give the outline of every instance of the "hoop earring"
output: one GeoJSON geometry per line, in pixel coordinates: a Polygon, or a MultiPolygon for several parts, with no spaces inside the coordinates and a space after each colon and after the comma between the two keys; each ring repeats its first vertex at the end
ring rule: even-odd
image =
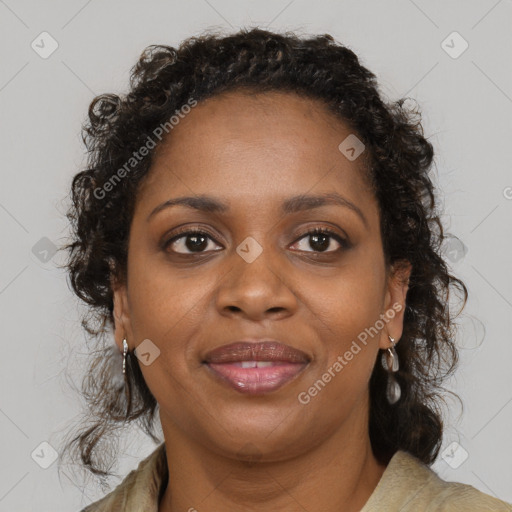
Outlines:
{"type": "Polygon", "coordinates": [[[396,403],[401,397],[401,388],[394,375],[399,369],[399,363],[397,354],[395,348],[395,339],[388,335],[388,337],[392,343],[392,347],[388,348],[386,352],[382,354],[381,361],[383,367],[388,373],[388,377],[386,393],[386,397],[389,403],[392,404],[396,403]]]}
{"type": "Polygon", "coordinates": [[[126,339],[123,339],[123,366],[122,373],[125,374],[126,374],[126,357],[128,350],[128,345],[126,339]]]}

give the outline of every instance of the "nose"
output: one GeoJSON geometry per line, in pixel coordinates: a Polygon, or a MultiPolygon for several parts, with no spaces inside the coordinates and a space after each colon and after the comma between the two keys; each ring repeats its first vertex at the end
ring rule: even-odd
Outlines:
{"type": "Polygon", "coordinates": [[[284,261],[278,264],[276,256],[269,249],[264,249],[254,261],[248,262],[236,252],[233,253],[231,264],[232,268],[221,280],[216,297],[218,312],[223,316],[236,314],[255,321],[261,321],[271,317],[275,319],[285,318],[295,313],[298,305],[298,299],[292,290],[289,275],[286,271],[286,265],[284,261]]]}

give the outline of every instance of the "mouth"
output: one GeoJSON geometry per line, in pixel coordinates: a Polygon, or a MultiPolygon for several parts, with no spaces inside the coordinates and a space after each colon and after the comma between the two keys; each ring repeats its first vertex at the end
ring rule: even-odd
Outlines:
{"type": "Polygon", "coordinates": [[[240,341],[219,347],[209,352],[204,359],[203,363],[217,381],[227,385],[239,392],[253,395],[268,393],[276,390],[299,375],[308,365],[312,359],[302,351],[273,340],[265,341],[240,341]]]}

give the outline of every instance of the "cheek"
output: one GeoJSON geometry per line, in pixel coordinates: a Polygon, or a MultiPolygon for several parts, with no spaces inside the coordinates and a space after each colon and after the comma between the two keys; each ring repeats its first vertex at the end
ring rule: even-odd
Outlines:
{"type": "Polygon", "coordinates": [[[328,383],[322,391],[323,400],[340,405],[340,401],[350,403],[365,390],[373,368],[378,350],[378,340],[382,327],[380,319],[384,297],[384,273],[379,261],[369,258],[365,261],[359,260],[359,264],[345,267],[342,272],[328,281],[328,286],[316,280],[310,281],[308,285],[309,306],[312,313],[312,320],[323,346],[318,352],[318,366],[314,377],[328,383]]]}
{"type": "Polygon", "coordinates": [[[356,336],[361,331],[374,324],[382,311],[384,296],[384,274],[379,262],[367,257],[367,261],[360,259],[356,263],[345,266],[327,280],[319,279],[308,279],[306,294],[311,311],[325,327],[327,336],[331,338],[336,334],[339,338],[339,342],[345,341],[350,337],[356,336]]]}
{"type": "Polygon", "coordinates": [[[190,387],[189,379],[193,357],[195,333],[200,330],[204,320],[204,307],[209,295],[208,291],[216,280],[203,279],[199,282],[192,277],[184,278],[183,274],[179,275],[168,265],[161,262],[159,257],[152,260],[143,254],[134,254],[130,262],[128,287],[131,327],[136,345],[149,338],[156,347],[155,352],[159,355],[147,366],[139,360],[139,366],[148,387],[159,404],[168,409],[177,408],[187,400],[188,395],[185,388],[190,387]]]}
{"type": "Polygon", "coordinates": [[[150,366],[139,365],[148,385],[156,399],[169,400],[165,397],[157,396],[162,389],[173,389],[174,394],[181,394],[183,385],[179,382],[186,382],[199,367],[197,352],[200,344],[205,335],[205,326],[214,325],[215,320],[211,305],[212,299],[219,281],[219,273],[210,271],[200,272],[178,272],[160,258],[156,258],[148,265],[149,257],[135,254],[131,262],[128,287],[131,325],[136,345],[148,338],[157,348],[160,354],[150,366]]]}
{"type": "Polygon", "coordinates": [[[189,318],[197,316],[195,312],[199,309],[214,281],[213,276],[206,274],[199,282],[194,276],[194,272],[178,272],[167,263],[164,255],[146,255],[142,250],[133,253],[129,266],[129,277],[128,287],[132,327],[137,338],[153,338],[161,342],[165,340],[180,339],[175,334],[190,322],[189,318]]]}

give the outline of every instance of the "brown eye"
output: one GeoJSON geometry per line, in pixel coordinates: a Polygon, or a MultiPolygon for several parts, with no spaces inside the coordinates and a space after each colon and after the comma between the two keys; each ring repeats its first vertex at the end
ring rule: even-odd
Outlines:
{"type": "Polygon", "coordinates": [[[309,245],[314,251],[309,251],[306,249],[298,249],[308,252],[330,253],[337,252],[339,248],[348,249],[350,246],[349,242],[336,233],[327,228],[316,228],[303,234],[296,244],[303,240],[307,240],[309,236],[309,245]],[[338,243],[339,247],[332,250],[328,250],[332,245],[333,239],[338,243]]]}
{"type": "Polygon", "coordinates": [[[209,241],[213,242],[213,238],[206,232],[198,230],[189,229],[184,231],[177,236],[175,236],[163,244],[163,249],[168,250],[168,247],[173,246],[172,251],[181,254],[189,254],[206,252],[209,245],[209,241]]]}

